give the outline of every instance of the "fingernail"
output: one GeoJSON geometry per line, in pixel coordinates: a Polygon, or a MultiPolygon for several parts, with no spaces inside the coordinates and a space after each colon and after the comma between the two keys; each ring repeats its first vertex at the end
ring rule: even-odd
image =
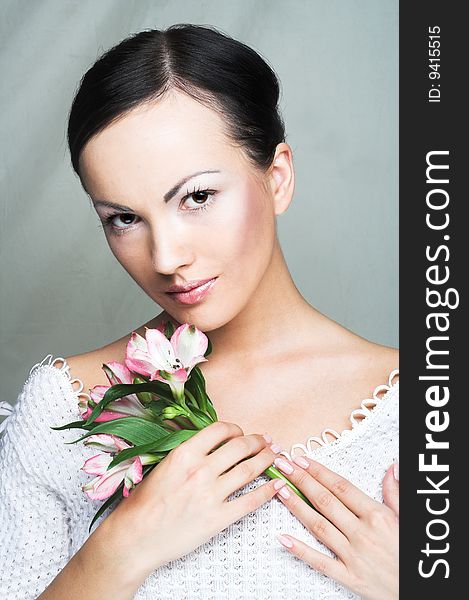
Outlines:
{"type": "Polygon", "coordinates": [[[276,536],[278,537],[277,538],[281,544],[288,548],[292,548],[293,546],[293,544],[290,539],[280,534],[276,536]]]}
{"type": "Polygon", "coordinates": [[[286,486],[286,481],[282,479],[277,478],[273,484],[275,489],[277,490],[281,489],[285,484],[286,486]]]}
{"type": "Polygon", "coordinates": [[[303,468],[308,468],[309,464],[305,458],[300,456],[297,456],[293,458],[293,462],[297,464],[299,466],[303,468]]]}
{"type": "Polygon", "coordinates": [[[265,440],[268,444],[272,444],[271,443],[273,440],[271,436],[269,434],[265,433],[264,435],[263,433],[263,436],[265,440]]]}
{"type": "Polygon", "coordinates": [[[276,467],[286,474],[290,474],[294,472],[294,468],[283,459],[281,458],[275,458],[274,463],[276,467]]]}
{"type": "Polygon", "coordinates": [[[275,443],[270,446],[271,450],[275,453],[278,453],[282,451],[282,448],[277,444],[275,443]]]}
{"type": "Polygon", "coordinates": [[[288,486],[285,485],[279,489],[277,493],[285,499],[286,499],[290,498],[291,494],[289,490],[288,491],[288,486]]]}
{"type": "Polygon", "coordinates": [[[399,482],[399,463],[397,460],[394,464],[393,469],[393,474],[395,479],[399,482]]]}

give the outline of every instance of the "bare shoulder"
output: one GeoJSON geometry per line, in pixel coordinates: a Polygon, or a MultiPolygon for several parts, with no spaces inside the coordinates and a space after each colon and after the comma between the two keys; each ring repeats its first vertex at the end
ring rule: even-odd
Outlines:
{"type": "Polygon", "coordinates": [[[375,381],[377,385],[388,383],[388,379],[392,372],[399,369],[399,350],[396,348],[379,344],[374,342],[364,341],[357,355],[357,361],[360,365],[360,371],[364,377],[371,377],[371,381],[375,381]]]}
{"type": "Polygon", "coordinates": [[[70,356],[65,358],[70,368],[69,371],[71,377],[78,379],[83,383],[83,391],[87,392],[97,385],[110,385],[102,367],[107,362],[115,361],[123,363],[125,359],[126,347],[132,331],[134,331],[143,336],[145,335],[145,327],[152,328],[156,327],[164,317],[164,312],[153,319],[145,323],[118,339],[104,346],[85,353],[70,356]]]}

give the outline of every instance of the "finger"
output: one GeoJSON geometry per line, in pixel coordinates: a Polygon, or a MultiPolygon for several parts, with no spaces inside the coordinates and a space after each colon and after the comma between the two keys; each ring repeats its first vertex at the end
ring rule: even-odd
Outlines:
{"type": "MultiPolygon", "coordinates": [[[[332,523],[341,532],[350,539],[351,536],[358,526],[358,518],[330,491],[310,475],[308,468],[303,468],[281,456],[275,459],[274,465],[286,475],[291,482],[304,494],[317,510],[322,515],[332,523]]],[[[304,501],[299,498],[297,494],[294,494],[305,507],[310,508],[304,501]]]]}
{"type": "Polygon", "coordinates": [[[396,470],[398,476],[398,463],[394,463],[387,471],[384,477],[382,486],[383,500],[386,505],[393,510],[393,511],[399,518],[399,482],[396,478],[396,470]]]}
{"type": "Polygon", "coordinates": [[[278,491],[277,496],[288,508],[307,528],[316,538],[327,546],[340,558],[344,559],[347,551],[350,545],[348,540],[342,532],[331,522],[308,505],[294,492],[286,485],[278,491]]]}
{"type": "Polygon", "coordinates": [[[232,439],[228,440],[226,444],[217,449],[209,455],[207,459],[211,467],[215,471],[217,475],[221,475],[242,461],[257,454],[267,448],[272,463],[275,455],[264,437],[259,434],[250,434],[248,435],[238,436],[232,439]]]}
{"type": "Polygon", "coordinates": [[[233,423],[224,421],[217,421],[205,427],[192,437],[181,444],[179,447],[185,446],[198,455],[207,455],[215,448],[230,439],[244,435],[243,430],[237,425],[233,423]]]}
{"type": "Polygon", "coordinates": [[[241,488],[261,474],[268,468],[272,466],[275,455],[270,447],[266,447],[254,457],[244,460],[218,477],[216,485],[222,497],[225,499],[236,490],[241,488]]]}
{"type": "Polygon", "coordinates": [[[312,548],[303,542],[289,535],[282,534],[282,537],[278,536],[279,541],[287,548],[290,553],[304,561],[315,570],[345,585],[346,583],[347,570],[344,564],[340,561],[332,558],[312,548]],[[287,546],[282,540],[291,544],[291,547],[287,546]]]}
{"type": "Polygon", "coordinates": [[[350,481],[330,470],[320,463],[307,456],[302,456],[310,465],[305,469],[313,478],[324,486],[358,517],[365,516],[372,509],[376,508],[376,501],[350,482],[350,481]]]}
{"type": "Polygon", "coordinates": [[[259,486],[253,490],[245,493],[239,497],[229,501],[225,501],[223,505],[226,512],[226,523],[230,524],[240,519],[247,514],[256,510],[266,502],[272,499],[280,487],[285,486],[285,481],[276,478],[265,483],[259,486]]]}

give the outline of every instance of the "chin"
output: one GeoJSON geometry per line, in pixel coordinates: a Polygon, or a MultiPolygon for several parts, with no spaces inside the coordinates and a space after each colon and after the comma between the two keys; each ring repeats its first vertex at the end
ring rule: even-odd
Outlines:
{"type": "Polygon", "coordinates": [[[236,311],[231,312],[226,310],[227,307],[221,307],[220,305],[214,306],[215,303],[206,302],[187,308],[182,307],[180,308],[162,307],[167,314],[179,323],[189,323],[193,324],[200,330],[206,333],[218,329],[231,321],[237,315],[236,311]]]}

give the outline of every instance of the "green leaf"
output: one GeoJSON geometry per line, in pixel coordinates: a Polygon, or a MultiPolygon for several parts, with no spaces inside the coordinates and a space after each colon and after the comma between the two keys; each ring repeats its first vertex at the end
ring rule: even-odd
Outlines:
{"type": "Polygon", "coordinates": [[[165,401],[161,400],[154,401],[154,399],[151,403],[146,406],[147,411],[152,415],[152,417],[156,419],[158,424],[162,426],[164,425],[163,420],[161,417],[161,414],[164,408],[165,408],[169,405],[165,401]]]}
{"type": "Polygon", "coordinates": [[[199,405],[193,393],[188,389],[187,385],[186,384],[184,391],[189,401],[187,405],[190,406],[194,406],[198,408],[199,408],[199,405]]]}
{"type": "Polygon", "coordinates": [[[122,461],[135,456],[147,453],[156,454],[162,453],[161,456],[161,460],[165,457],[168,452],[178,446],[198,433],[198,430],[179,430],[157,440],[148,443],[123,450],[116,455],[108,466],[108,470],[122,461]]]}
{"type": "Polygon", "coordinates": [[[185,385],[185,389],[189,390],[193,394],[197,401],[197,405],[200,409],[205,410],[206,404],[206,395],[205,391],[204,386],[201,382],[200,377],[200,370],[196,365],[191,371],[188,380],[185,385]]]}
{"type": "MultiPolygon", "coordinates": [[[[122,483],[112,496],[109,497],[100,508],[95,515],[92,520],[89,527],[89,534],[92,527],[95,522],[112,503],[120,498],[121,501],[124,497],[123,495],[124,481],[122,483]]],[[[158,464],[156,463],[144,466],[142,472],[142,482],[144,477],[158,464]]]]}
{"type": "MultiPolygon", "coordinates": [[[[137,392],[136,395],[137,397],[144,406],[146,406],[151,402],[152,402],[155,396],[156,395],[152,392],[137,392]]],[[[137,376],[133,378],[133,384],[144,384],[148,382],[144,379],[140,377],[137,376]]]]}
{"type": "Polygon", "coordinates": [[[168,435],[168,431],[156,423],[137,417],[125,417],[100,423],[85,435],[71,442],[65,442],[69,445],[83,440],[92,435],[100,433],[105,433],[115,435],[126,440],[133,445],[144,444],[162,438],[168,435]]]}
{"type": "Polygon", "coordinates": [[[206,408],[208,413],[213,421],[214,422],[218,421],[218,416],[214,407],[211,401],[207,396],[208,403],[206,408]]]}
{"type": "Polygon", "coordinates": [[[200,419],[207,424],[206,425],[206,426],[210,425],[213,422],[210,417],[206,412],[196,407],[191,407],[191,412],[200,419]]]}
{"type": "Polygon", "coordinates": [[[168,340],[171,338],[176,328],[172,321],[168,320],[165,325],[164,330],[164,334],[168,340]]]}
{"type": "Polygon", "coordinates": [[[159,453],[163,452],[166,454],[162,454],[161,459],[165,457],[167,452],[178,446],[183,442],[190,438],[198,432],[197,430],[180,430],[170,434],[165,437],[146,444],[123,450],[116,455],[106,469],[108,470],[125,460],[141,454],[150,453],[159,453]]]}
{"type": "Polygon", "coordinates": [[[54,427],[50,426],[51,429],[56,430],[62,430],[76,428],[80,428],[89,430],[93,428],[94,426],[93,424],[89,426],[86,426],[84,420],[80,420],[82,421],[77,421],[73,422],[60,426],[58,426],[54,427]]]}
{"type": "Polygon", "coordinates": [[[172,402],[172,395],[168,386],[162,382],[156,381],[137,384],[117,384],[110,387],[106,392],[104,396],[92,411],[86,422],[86,426],[92,424],[110,402],[126,396],[133,393],[151,391],[155,392],[159,396],[172,402]]]}
{"type": "Polygon", "coordinates": [[[189,439],[198,433],[198,430],[189,430],[183,429],[171,433],[164,438],[158,440],[153,447],[152,451],[155,452],[169,451],[178,446],[185,441],[189,439]]]}
{"type": "MultiPolygon", "coordinates": [[[[213,422],[218,421],[218,416],[214,407],[206,391],[205,379],[199,366],[196,365],[191,371],[189,381],[190,381],[189,387],[190,391],[194,393],[199,403],[199,407],[209,416],[213,422]]],[[[188,382],[186,382],[186,387],[188,382]]]]}
{"type": "Polygon", "coordinates": [[[93,518],[88,528],[89,534],[93,525],[96,521],[113,502],[118,499],[119,496],[123,497],[122,494],[124,486],[123,482],[119,487],[103,504],[99,509],[93,518]]]}
{"type": "Polygon", "coordinates": [[[110,464],[108,465],[107,470],[109,470],[123,461],[136,456],[149,453],[154,453],[161,461],[166,455],[166,453],[157,454],[152,450],[155,446],[155,442],[148,443],[123,450],[116,454],[110,464]]]}

